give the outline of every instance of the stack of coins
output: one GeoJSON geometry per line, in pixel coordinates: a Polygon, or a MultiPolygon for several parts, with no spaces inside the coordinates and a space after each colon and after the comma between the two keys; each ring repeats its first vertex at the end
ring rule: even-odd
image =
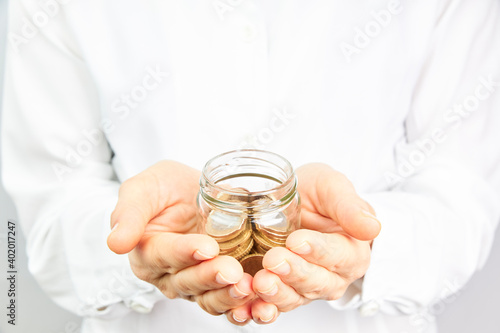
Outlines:
{"type": "Polygon", "coordinates": [[[239,260],[251,251],[254,243],[252,236],[252,231],[247,217],[243,216],[233,216],[214,210],[209,215],[205,228],[206,233],[218,242],[220,250],[219,255],[229,255],[239,260]]]}
{"type": "Polygon", "coordinates": [[[278,213],[274,216],[257,219],[252,223],[253,231],[252,236],[255,242],[255,249],[257,253],[263,254],[273,247],[279,246],[284,247],[289,233],[288,222],[283,213],[278,213]]]}
{"type": "MultiPolygon", "coordinates": [[[[205,227],[206,233],[218,242],[220,249],[220,255],[229,255],[239,260],[243,267],[244,271],[252,275],[262,269],[262,260],[265,253],[273,247],[285,246],[286,239],[290,232],[288,226],[288,222],[285,215],[281,212],[270,215],[256,213],[252,207],[274,200],[270,196],[252,197],[249,195],[248,200],[242,201],[248,208],[240,216],[230,215],[224,212],[215,210],[210,213],[207,219],[205,227]]],[[[221,200],[234,201],[234,197],[229,198],[220,198],[221,200]]],[[[238,189],[244,192],[249,193],[246,189],[238,189]]]]}

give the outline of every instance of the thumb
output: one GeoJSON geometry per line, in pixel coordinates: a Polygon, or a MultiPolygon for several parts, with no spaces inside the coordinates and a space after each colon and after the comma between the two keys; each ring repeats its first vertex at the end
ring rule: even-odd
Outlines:
{"type": "Polygon", "coordinates": [[[111,216],[111,224],[112,230],[107,240],[108,247],[114,252],[118,254],[124,254],[130,252],[138,244],[144,233],[145,228],[149,221],[157,215],[158,208],[152,204],[159,201],[152,198],[152,193],[158,193],[153,189],[147,188],[149,183],[143,180],[141,174],[128,180],[120,186],[118,202],[111,216]]]}
{"type": "Polygon", "coordinates": [[[357,194],[352,184],[345,175],[335,170],[326,164],[315,163],[310,164],[298,169],[297,173],[299,177],[299,191],[313,206],[318,213],[336,222],[347,233],[351,236],[359,240],[371,240],[378,236],[382,226],[375,216],[373,208],[357,194]]]}
{"type": "Polygon", "coordinates": [[[329,215],[335,219],[345,232],[356,239],[365,241],[372,240],[377,237],[381,229],[381,224],[375,215],[372,207],[357,195],[353,195],[352,197],[346,197],[337,201],[335,209],[330,209],[329,215]]]}

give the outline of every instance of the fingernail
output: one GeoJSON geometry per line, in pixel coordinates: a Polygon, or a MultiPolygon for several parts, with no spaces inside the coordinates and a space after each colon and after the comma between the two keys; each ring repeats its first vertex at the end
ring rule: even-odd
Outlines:
{"type": "Polygon", "coordinates": [[[117,228],[119,224],[120,223],[116,223],[112,228],[110,232],[111,233],[113,233],[117,228]]]}
{"type": "Polygon", "coordinates": [[[259,293],[264,294],[268,296],[273,296],[277,294],[278,290],[278,288],[277,284],[273,284],[273,286],[269,289],[265,291],[259,291],[259,293]]]}
{"type": "Polygon", "coordinates": [[[229,293],[231,297],[236,299],[240,299],[244,298],[250,294],[246,293],[245,293],[240,290],[237,286],[236,284],[229,289],[229,293]]]}
{"type": "Polygon", "coordinates": [[[307,254],[311,252],[313,250],[307,241],[304,241],[303,243],[296,247],[289,249],[292,251],[298,254],[307,254]]]}
{"type": "Polygon", "coordinates": [[[216,256],[206,254],[198,250],[197,250],[193,253],[193,257],[197,260],[206,260],[214,258],[216,256]]]}
{"type": "Polygon", "coordinates": [[[374,220],[378,222],[380,225],[380,222],[375,215],[374,216],[371,212],[364,210],[362,210],[362,214],[369,218],[374,220]]]}
{"type": "Polygon", "coordinates": [[[273,272],[273,273],[281,275],[285,275],[289,274],[291,269],[290,266],[286,260],[284,260],[279,264],[271,268],[269,268],[267,269],[273,272]]]}
{"type": "Polygon", "coordinates": [[[265,323],[269,322],[273,320],[275,316],[275,313],[273,313],[271,317],[267,318],[266,317],[262,318],[261,316],[260,320],[265,323]]]}
{"type": "Polygon", "coordinates": [[[224,285],[233,284],[235,284],[239,281],[232,282],[234,281],[227,280],[219,271],[216,276],[216,279],[217,283],[224,285]]]}
{"type": "Polygon", "coordinates": [[[232,315],[234,320],[240,323],[242,323],[246,321],[246,319],[242,319],[236,316],[237,315],[233,313],[233,315],[232,315]]]}
{"type": "Polygon", "coordinates": [[[381,224],[377,217],[368,211],[366,210],[362,210],[361,213],[366,217],[370,219],[370,220],[378,223],[380,229],[382,229],[382,222],[381,224]]]}

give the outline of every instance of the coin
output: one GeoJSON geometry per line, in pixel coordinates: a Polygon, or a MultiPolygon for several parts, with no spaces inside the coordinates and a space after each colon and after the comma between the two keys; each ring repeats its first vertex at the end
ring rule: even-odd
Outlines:
{"type": "Polygon", "coordinates": [[[205,226],[205,230],[208,235],[217,240],[225,241],[229,239],[234,238],[241,232],[245,229],[249,227],[248,222],[245,216],[231,215],[221,212],[214,210],[209,215],[206,222],[205,226]]]}
{"type": "Polygon", "coordinates": [[[256,229],[272,238],[286,238],[290,232],[290,224],[287,219],[285,215],[281,212],[271,216],[267,215],[259,218],[257,218],[252,221],[254,224],[256,229]]]}
{"type": "Polygon", "coordinates": [[[252,233],[251,230],[248,230],[241,233],[241,234],[236,237],[224,242],[219,242],[220,253],[227,254],[234,251],[240,247],[245,246],[246,246],[251,238],[252,233]]]}
{"type": "Polygon", "coordinates": [[[290,232],[286,215],[281,212],[270,215],[260,214],[260,208],[275,201],[270,195],[257,195],[242,187],[234,188],[230,188],[226,185],[222,185],[223,188],[229,190],[228,192],[220,192],[217,196],[218,200],[230,203],[239,203],[244,207],[241,215],[228,214],[227,212],[217,211],[212,211],[209,215],[206,222],[205,229],[206,233],[218,242],[220,250],[220,255],[228,255],[233,257],[248,266],[248,270],[253,274],[262,268],[262,256],[273,247],[284,247],[286,243],[286,239],[290,232]]]}
{"type": "Polygon", "coordinates": [[[252,251],[254,253],[264,254],[270,249],[266,249],[264,248],[256,242],[254,242],[254,245],[252,251]]]}
{"type": "Polygon", "coordinates": [[[222,192],[218,193],[216,197],[219,201],[228,202],[238,202],[245,203],[245,207],[247,205],[246,204],[252,201],[252,196],[250,195],[250,191],[242,187],[233,188],[227,185],[219,185],[222,189],[230,191],[229,193],[227,192],[222,192]]]}
{"type": "Polygon", "coordinates": [[[253,239],[251,237],[246,245],[241,247],[237,250],[231,254],[235,259],[240,260],[245,256],[248,254],[249,254],[253,247],[254,243],[253,239]]]}
{"type": "Polygon", "coordinates": [[[262,248],[267,249],[278,246],[285,246],[286,242],[286,238],[280,239],[273,239],[266,236],[261,233],[260,231],[254,230],[252,234],[252,236],[254,239],[262,248]]]}
{"type": "Polygon", "coordinates": [[[240,262],[244,271],[245,272],[253,276],[260,270],[263,269],[262,262],[263,258],[263,254],[250,254],[241,259],[240,262]]]}

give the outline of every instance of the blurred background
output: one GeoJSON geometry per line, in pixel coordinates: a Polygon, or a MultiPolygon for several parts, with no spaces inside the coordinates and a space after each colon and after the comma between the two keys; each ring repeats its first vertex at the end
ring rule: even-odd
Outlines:
{"type": "MultiPolygon", "coordinates": [[[[500,297],[500,231],[497,231],[497,238],[488,262],[484,269],[475,275],[470,283],[454,297],[441,300],[432,309],[428,309],[428,314],[438,315],[438,323],[441,333],[451,332],[456,333],[469,332],[496,333],[500,332],[500,316],[498,312],[498,301],[500,297]]],[[[17,262],[18,266],[17,297],[17,315],[15,327],[7,324],[7,318],[4,313],[7,302],[7,282],[3,274],[0,280],[0,308],[4,309],[0,314],[0,332],[45,333],[74,333],[79,332],[80,322],[79,318],[61,309],[48,298],[38,286],[28,271],[24,237],[21,235],[19,223],[17,223],[17,262]]],[[[0,183],[0,272],[6,272],[7,246],[6,237],[7,223],[9,219],[17,222],[15,208],[0,183]]],[[[3,89],[3,73],[5,61],[4,51],[7,40],[6,32],[7,14],[7,0],[0,0],[0,115],[1,113],[1,101],[3,89]]],[[[418,319],[422,320],[432,320],[424,315],[418,319]]]]}

